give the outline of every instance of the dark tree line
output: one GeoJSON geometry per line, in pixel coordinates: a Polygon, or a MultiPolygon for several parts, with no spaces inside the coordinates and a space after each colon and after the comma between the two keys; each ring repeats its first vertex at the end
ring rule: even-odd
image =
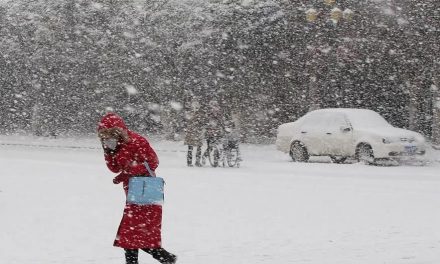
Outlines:
{"type": "Polygon", "coordinates": [[[242,133],[248,137],[273,137],[277,126],[282,123],[292,121],[312,109],[320,107],[361,107],[376,110],[395,126],[412,128],[431,136],[435,85],[438,81],[440,4],[435,0],[372,1],[338,0],[329,5],[333,1],[263,0],[196,1],[134,0],[52,0],[40,1],[18,0],[0,5],[0,129],[1,133],[29,132],[44,136],[53,133],[93,133],[100,115],[108,109],[113,109],[125,117],[133,129],[157,133],[181,133],[185,126],[185,113],[193,101],[208,102],[212,99],[218,100],[226,113],[234,113],[240,117],[242,133]],[[316,17],[312,21],[307,14],[316,10],[316,17]]]}

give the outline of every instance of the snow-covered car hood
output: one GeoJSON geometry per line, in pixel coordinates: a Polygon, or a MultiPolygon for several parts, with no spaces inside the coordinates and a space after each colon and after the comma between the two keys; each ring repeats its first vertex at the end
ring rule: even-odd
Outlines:
{"type": "Polygon", "coordinates": [[[418,141],[424,141],[424,137],[420,134],[416,132],[400,128],[398,128],[390,126],[385,126],[383,127],[372,127],[368,128],[364,127],[357,128],[355,127],[353,128],[354,132],[360,131],[380,137],[388,139],[392,139],[399,140],[403,138],[414,139],[418,141]]]}

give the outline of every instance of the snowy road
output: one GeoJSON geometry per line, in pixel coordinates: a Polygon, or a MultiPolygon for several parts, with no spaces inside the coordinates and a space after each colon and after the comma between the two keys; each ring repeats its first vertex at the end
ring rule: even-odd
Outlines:
{"type": "MultiPolygon", "coordinates": [[[[189,168],[185,166],[185,147],[179,143],[153,142],[161,162],[158,173],[166,179],[166,203],[164,209],[163,246],[178,255],[178,263],[205,264],[273,264],[277,263],[344,264],[436,264],[440,263],[440,164],[433,164],[428,166],[378,167],[355,164],[340,165],[325,163],[298,164],[290,162],[288,157],[276,151],[273,146],[243,146],[244,163],[241,168],[189,168]]],[[[73,141],[64,144],[75,144],[90,147],[77,149],[61,148],[45,148],[11,145],[0,145],[0,227],[0,263],[15,264],[50,264],[54,263],[77,264],[119,264],[124,262],[122,250],[112,246],[124,204],[124,197],[120,186],[112,185],[112,175],[104,165],[102,154],[94,141],[73,141]]],[[[141,254],[140,263],[156,263],[151,257],[141,254]]]]}

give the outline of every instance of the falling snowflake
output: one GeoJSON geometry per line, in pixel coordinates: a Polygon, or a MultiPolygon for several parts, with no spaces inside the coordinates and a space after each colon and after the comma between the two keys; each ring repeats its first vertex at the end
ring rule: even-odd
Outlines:
{"type": "Polygon", "coordinates": [[[129,95],[133,95],[138,93],[138,91],[134,86],[129,84],[125,84],[124,86],[126,90],[129,95]]]}
{"type": "Polygon", "coordinates": [[[180,103],[175,101],[171,101],[170,104],[172,108],[173,109],[177,111],[181,111],[183,109],[183,105],[180,103]]]}

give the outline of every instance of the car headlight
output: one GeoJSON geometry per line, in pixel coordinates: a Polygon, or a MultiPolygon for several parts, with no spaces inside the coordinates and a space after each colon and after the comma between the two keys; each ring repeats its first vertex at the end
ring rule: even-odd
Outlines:
{"type": "Polygon", "coordinates": [[[393,142],[391,139],[387,138],[383,138],[382,141],[384,144],[389,144],[393,142]]]}

